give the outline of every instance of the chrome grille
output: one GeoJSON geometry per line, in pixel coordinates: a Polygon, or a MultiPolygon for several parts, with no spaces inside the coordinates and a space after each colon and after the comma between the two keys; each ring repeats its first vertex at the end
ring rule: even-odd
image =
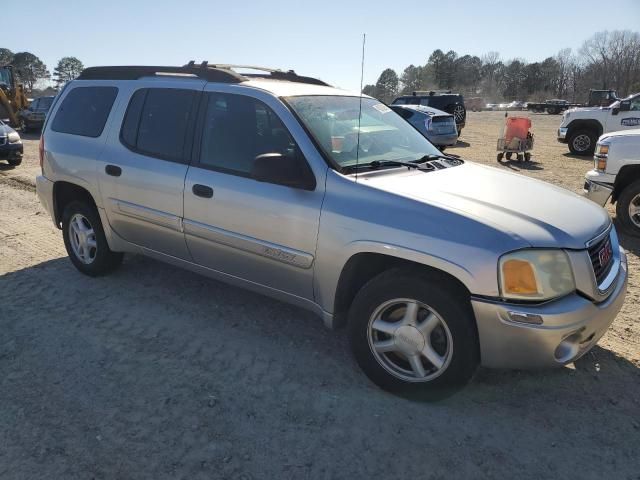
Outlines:
{"type": "Polygon", "coordinates": [[[588,251],[595,276],[597,284],[600,285],[610,272],[614,264],[614,257],[612,247],[611,237],[610,234],[604,237],[596,243],[592,245],[588,248],[588,251]],[[602,261],[603,256],[607,259],[603,264],[602,261]]]}

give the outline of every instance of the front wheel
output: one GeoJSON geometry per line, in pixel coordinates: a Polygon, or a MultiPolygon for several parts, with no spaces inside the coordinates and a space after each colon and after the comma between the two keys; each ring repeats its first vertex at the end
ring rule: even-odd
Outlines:
{"type": "Polygon", "coordinates": [[[622,191],[616,203],[616,212],[617,218],[626,233],[640,237],[640,180],[637,180],[622,191]]]}
{"type": "Polygon", "coordinates": [[[578,155],[592,155],[595,149],[597,140],[597,136],[592,130],[579,130],[572,132],[569,136],[568,143],[571,153],[578,155]]]}
{"type": "Polygon", "coordinates": [[[78,201],[73,201],[66,206],[63,213],[62,225],[64,244],[71,261],[80,272],[90,276],[99,276],[109,273],[119,266],[123,258],[123,254],[119,252],[113,252],[109,247],[104,232],[99,215],[95,207],[84,202],[78,201]]]}
{"type": "Polygon", "coordinates": [[[439,396],[448,394],[464,386],[472,377],[479,363],[479,351],[476,325],[467,295],[457,289],[439,275],[400,269],[393,269],[379,275],[368,282],[356,296],[349,313],[349,335],[351,347],[357,362],[367,376],[380,387],[391,392],[439,396]]]}
{"type": "Polygon", "coordinates": [[[12,166],[19,166],[22,162],[22,157],[21,155],[17,155],[8,159],[7,162],[12,166]]]}

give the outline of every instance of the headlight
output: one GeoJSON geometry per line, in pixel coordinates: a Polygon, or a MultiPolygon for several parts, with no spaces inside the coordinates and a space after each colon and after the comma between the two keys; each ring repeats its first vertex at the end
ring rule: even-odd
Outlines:
{"type": "Polygon", "coordinates": [[[594,155],[594,167],[598,170],[604,172],[606,169],[607,160],[609,151],[609,144],[602,144],[598,143],[594,155]]]}
{"type": "Polygon", "coordinates": [[[7,137],[8,137],[8,142],[11,143],[16,143],[20,141],[20,137],[17,132],[10,132],[7,137]]]}
{"type": "Polygon", "coordinates": [[[501,257],[499,263],[499,280],[501,296],[504,298],[520,300],[548,300],[563,296],[575,290],[575,282],[568,257],[563,250],[527,249],[510,253],[501,257]]]}

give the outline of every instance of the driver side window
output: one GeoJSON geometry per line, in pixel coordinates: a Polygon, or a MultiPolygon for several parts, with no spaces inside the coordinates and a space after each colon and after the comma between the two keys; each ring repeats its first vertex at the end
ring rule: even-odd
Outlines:
{"type": "Polygon", "coordinates": [[[207,94],[207,105],[203,123],[204,127],[202,136],[199,162],[202,166],[241,176],[249,176],[256,156],[267,153],[279,153],[285,156],[295,155],[297,148],[296,144],[286,128],[274,112],[261,101],[246,96],[213,92],[207,94]]]}
{"type": "Polygon", "coordinates": [[[630,111],[640,111],[640,96],[636,96],[636,97],[630,100],[630,111]]]}

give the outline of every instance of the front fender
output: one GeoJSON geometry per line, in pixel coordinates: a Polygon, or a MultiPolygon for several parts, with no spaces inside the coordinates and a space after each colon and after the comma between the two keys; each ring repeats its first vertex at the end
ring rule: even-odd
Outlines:
{"type": "Polygon", "coordinates": [[[353,256],[364,253],[369,253],[387,256],[433,268],[449,274],[461,282],[471,293],[497,294],[497,265],[495,261],[489,262],[479,275],[474,273],[461,264],[450,259],[399,245],[368,240],[355,240],[330,253],[326,251],[319,252],[316,260],[315,283],[316,302],[327,312],[334,313],[335,301],[338,285],[344,267],[353,256]]]}

